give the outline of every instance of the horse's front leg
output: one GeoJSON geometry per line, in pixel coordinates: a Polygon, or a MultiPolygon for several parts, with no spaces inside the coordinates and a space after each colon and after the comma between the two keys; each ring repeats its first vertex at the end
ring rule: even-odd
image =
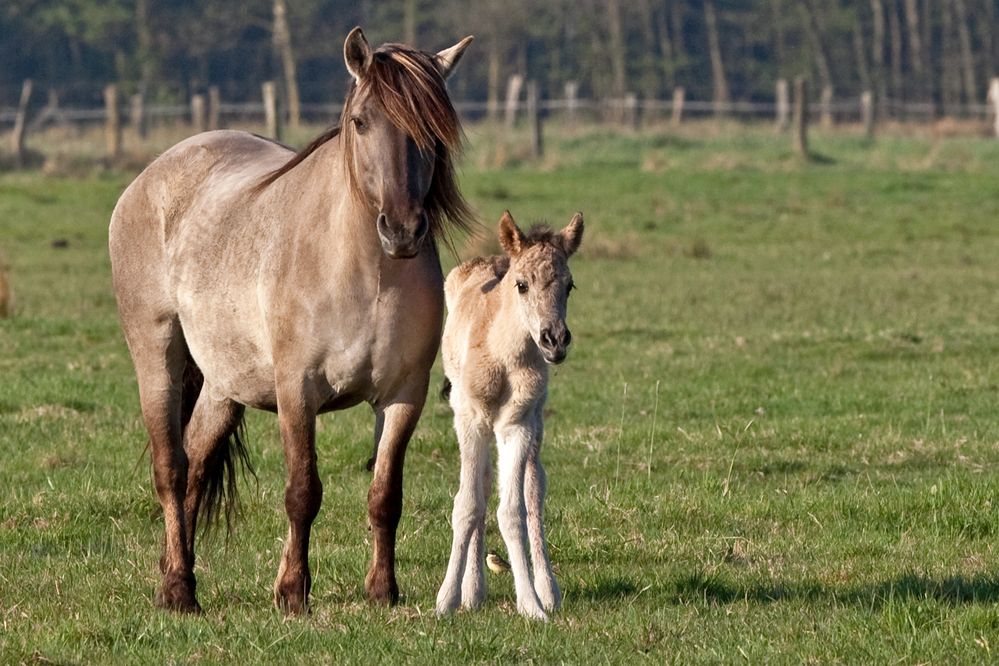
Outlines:
{"type": "Polygon", "coordinates": [[[422,412],[427,389],[425,383],[420,390],[416,391],[406,399],[398,400],[377,408],[378,418],[382,420],[382,432],[374,458],[373,477],[368,494],[369,527],[373,537],[373,556],[365,582],[366,595],[370,601],[385,604],[393,604],[398,601],[399,593],[395,573],[395,554],[396,532],[402,510],[403,488],[403,467],[407,445],[422,412]]]}
{"type": "Polygon", "coordinates": [[[557,609],[561,604],[561,592],[556,581],[549,556],[544,524],[544,504],[547,487],[546,475],[540,459],[540,435],[529,455],[525,470],[525,481],[524,492],[527,511],[527,528],[530,546],[534,577],[534,588],[545,610],[550,612],[557,609]]]}
{"type": "Polygon", "coordinates": [[[497,515],[500,530],[507,548],[515,585],[518,612],[528,618],[542,620],[548,619],[532,583],[527,551],[525,545],[527,514],[525,503],[525,470],[534,436],[529,427],[519,424],[502,427],[497,433],[498,445],[499,506],[497,515]]]}
{"type": "Polygon", "coordinates": [[[275,604],[289,614],[298,614],[307,610],[311,579],[308,557],[309,541],[312,524],[320,508],[322,497],[322,485],[318,474],[315,446],[315,409],[310,406],[299,391],[290,391],[283,395],[279,385],[278,402],[279,420],[287,470],[287,479],[285,491],[285,506],[289,521],[289,528],[274,589],[275,604]]]}
{"type": "Polygon", "coordinates": [[[452,546],[446,575],[437,596],[436,607],[437,614],[447,614],[457,609],[459,603],[467,608],[477,608],[481,603],[485,594],[484,578],[481,565],[483,544],[482,535],[487,500],[484,485],[484,470],[489,464],[489,423],[484,423],[467,414],[455,413],[455,429],[459,440],[461,463],[459,488],[455,496],[451,522],[453,533],[452,546]]]}

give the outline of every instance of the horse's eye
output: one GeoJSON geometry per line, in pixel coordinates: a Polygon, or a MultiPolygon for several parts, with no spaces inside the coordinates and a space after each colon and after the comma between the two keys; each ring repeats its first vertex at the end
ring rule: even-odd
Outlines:
{"type": "Polygon", "coordinates": [[[363,120],[359,117],[352,117],[351,120],[355,128],[359,133],[363,133],[367,128],[367,127],[363,120]]]}
{"type": "Polygon", "coordinates": [[[528,287],[526,283],[519,280],[515,282],[519,293],[524,294],[528,291],[528,287]]]}

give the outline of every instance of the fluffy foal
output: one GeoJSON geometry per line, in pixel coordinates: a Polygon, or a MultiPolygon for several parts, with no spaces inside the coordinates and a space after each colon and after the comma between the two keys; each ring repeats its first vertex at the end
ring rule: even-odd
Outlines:
{"type": "Polygon", "coordinates": [[[507,211],[499,222],[499,240],[507,256],[473,259],[454,269],[446,279],[445,294],[449,313],[443,334],[442,349],[445,373],[452,387],[450,398],[461,455],[460,487],[455,498],[452,520],[453,542],[446,577],[438,594],[436,609],[442,615],[461,607],[478,608],[485,596],[483,568],[486,502],[490,489],[490,441],[495,437],[498,454],[499,495],[498,522],[508,553],[515,583],[518,612],[530,618],[543,620],[560,605],[561,598],[548,555],[543,522],[543,504],[547,482],[540,458],[543,429],[543,408],[547,395],[548,365],[564,361],[571,338],[566,322],[567,299],[574,285],[567,261],[581,244],[584,222],[579,212],[558,234],[545,227],[536,227],[524,235],[507,211]],[[525,535],[530,544],[530,563],[525,545],[525,535]]]}

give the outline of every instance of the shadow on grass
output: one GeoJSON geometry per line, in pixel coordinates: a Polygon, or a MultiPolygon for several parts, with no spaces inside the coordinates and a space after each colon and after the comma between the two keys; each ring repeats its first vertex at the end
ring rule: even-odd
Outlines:
{"type": "Polygon", "coordinates": [[[728,604],[745,601],[765,604],[787,600],[814,601],[823,600],[845,604],[860,605],[869,608],[879,608],[897,601],[930,600],[952,605],[999,603],[999,577],[988,575],[966,576],[951,576],[937,579],[918,574],[904,574],[879,583],[842,588],[830,587],[819,583],[778,581],[764,585],[743,585],[733,584],[716,576],[697,573],[679,579],[667,595],[671,602],[679,604],[700,601],[717,604],[728,604]]]}

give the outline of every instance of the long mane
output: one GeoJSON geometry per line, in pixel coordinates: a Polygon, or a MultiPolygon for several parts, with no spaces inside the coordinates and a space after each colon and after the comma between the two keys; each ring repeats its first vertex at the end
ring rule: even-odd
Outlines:
{"type": "Polygon", "coordinates": [[[429,233],[432,239],[442,241],[454,252],[452,233],[456,231],[469,232],[473,228],[474,214],[458,188],[453,160],[462,150],[464,137],[458,115],[452,103],[443,78],[431,54],[399,44],[385,44],[373,52],[373,60],[360,84],[353,83],[348,92],[339,122],[318,136],[280,167],[267,175],[255,188],[258,193],[292,170],[323,145],[337,137],[341,137],[343,157],[350,180],[350,191],[355,198],[362,196],[353,167],[353,142],[356,130],[350,121],[353,101],[362,89],[378,99],[394,126],[411,137],[421,150],[435,152],[436,160],[430,187],[424,202],[424,208],[429,220],[429,233]]]}

